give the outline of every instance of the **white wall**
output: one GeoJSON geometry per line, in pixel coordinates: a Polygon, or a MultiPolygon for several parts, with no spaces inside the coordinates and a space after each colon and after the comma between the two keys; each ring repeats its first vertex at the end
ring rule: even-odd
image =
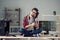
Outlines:
{"type": "MultiPolygon", "coordinates": [[[[0,9],[4,9],[5,7],[12,8],[21,8],[21,15],[20,13],[21,21],[21,25],[22,27],[22,23],[23,17],[27,15],[28,13],[29,15],[30,10],[35,7],[39,9],[40,14],[39,15],[39,19],[40,21],[43,17],[43,20],[55,21],[56,19],[56,17],[55,16],[51,17],[46,16],[48,17],[42,16],[44,15],[53,15],[53,11],[56,11],[58,16],[60,13],[60,7],[59,3],[60,5],[60,0],[0,0],[0,9]]],[[[1,13],[0,12],[0,14],[1,14],[1,13]]]]}

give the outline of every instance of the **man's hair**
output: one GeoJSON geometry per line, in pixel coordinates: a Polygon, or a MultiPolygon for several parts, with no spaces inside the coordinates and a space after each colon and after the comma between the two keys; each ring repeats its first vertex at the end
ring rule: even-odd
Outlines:
{"type": "Polygon", "coordinates": [[[38,12],[38,9],[36,8],[31,9],[34,10],[37,12],[38,12]]]}
{"type": "Polygon", "coordinates": [[[35,10],[37,12],[35,18],[37,18],[39,13],[37,8],[33,8],[32,11],[35,10]]]}

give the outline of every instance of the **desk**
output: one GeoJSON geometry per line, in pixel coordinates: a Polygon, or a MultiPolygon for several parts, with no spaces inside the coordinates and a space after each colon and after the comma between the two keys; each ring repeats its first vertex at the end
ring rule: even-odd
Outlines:
{"type": "MultiPolygon", "coordinates": [[[[17,37],[11,36],[0,36],[0,38],[36,38],[38,37],[25,37],[18,35],[15,36],[17,37]]],[[[38,38],[60,38],[60,37],[56,37],[47,35],[42,35],[39,37],[38,38]]]]}
{"type": "Polygon", "coordinates": [[[26,40],[24,39],[29,40],[35,40],[38,39],[36,40],[45,39],[43,40],[52,39],[56,39],[60,38],[60,37],[51,37],[53,36],[49,37],[42,37],[44,36],[40,37],[29,37],[17,36],[16,37],[10,36],[0,36],[0,38],[1,40],[10,39],[8,40],[12,39],[16,40],[14,39],[19,39],[20,40],[21,39],[26,40]]]}

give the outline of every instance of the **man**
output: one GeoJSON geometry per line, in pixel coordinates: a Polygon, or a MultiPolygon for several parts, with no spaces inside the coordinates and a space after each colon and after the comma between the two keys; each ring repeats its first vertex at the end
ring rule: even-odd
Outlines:
{"type": "Polygon", "coordinates": [[[39,32],[35,33],[35,31],[38,31],[35,29],[39,29],[39,28],[38,24],[39,25],[37,18],[39,13],[37,8],[33,8],[29,15],[25,16],[23,20],[23,27],[25,27],[21,30],[19,31],[23,34],[25,35],[23,36],[32,36],[34,34],[41,33],[39,32]]]}

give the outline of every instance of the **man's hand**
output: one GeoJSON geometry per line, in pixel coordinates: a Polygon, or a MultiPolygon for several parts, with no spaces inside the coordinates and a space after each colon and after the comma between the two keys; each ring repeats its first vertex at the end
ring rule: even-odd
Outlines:
{"type": "Polygon", "coordinates": [[[32,23],[28,25],[24,28],[27,28],[35,26],[35,23],[32,23]]]}

